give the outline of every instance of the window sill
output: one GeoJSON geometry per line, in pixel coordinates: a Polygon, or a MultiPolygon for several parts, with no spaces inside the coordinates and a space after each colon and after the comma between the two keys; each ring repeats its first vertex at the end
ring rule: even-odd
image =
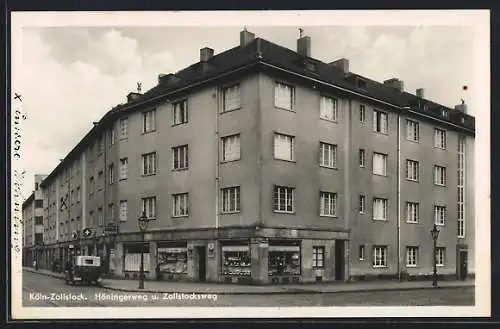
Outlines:
{"type": "Polygon", "coordinates": [[[387,177],[388,177],[387,174],[383,174],[373,173],[374,176],[387,177]]]}
{"type": "Polygon", "coordinates": [[[390,134],[386,133],[377,131],[373,131],[374,133],[380,135],[384,136],[388,136],[390,134]]]}
{"type": "Polygon", "coordinates": [[[127,181],[128,180],[128,176],[127,178],[120,178],[119,180],[120,182],[127,181]]]}
{"type": "Polygon", "coordinates": [[[435,223],[436,226],[443,227],[445,226],[445,223],[435,223]]]}
{"type": "Polygon", "coordinates": [[[364,165],[359,165],[359,168],[365,169],[367,167],[364,165]]]}
{"type": "Polygon", "coordinates": [[[419,221],[410,221],[406,220],[406,223],[409,224],[419,224],[419,221]]]}
{"type": "Polygon", "coordinates": [[[338,124],[339,122],[339,121],[335,119],[331,119],[320,117],[320,120],[333,123],[338,124]]]}
{"type": "Polygon", "coordinates": [[[320,165],[321,168],[329,169],[334,170],[338,170],[338,167],[334,166],[333,167],[324,165],[320,165]]]}
{"type": "Polygon", "coordinates": [[[189,217],[189,213],[188,215],[184,215],[174,216],[174,215],[170,217],[173,218],[184,218],[189,217]]]}
{"type": "Polygon", "coordinates": [[[293,163],[297,163],[295,162],[297,161],[293,160],[278,158],[274,157],[274,160],[288,162],[293,163]]]}
{"type": "Polygon", "coordinates": [[[410,182],[419,183],[419,180],[418,179],[414,179],[406,178],[406,181],[410,182]]]}
{"type": "Polygon", "coordinates": [[[142,135],[145,135],[150,134],[156,132],[156,129],[148,131],[144,131],[140,134],[142,135]]]}
{"type": "Polygon", "coordinates": [[[221,160],[220,162],[221,164],[226,163],[234,162],[239,161],[241,160],[241,156],[240,158],[228,160],[221,160]]]}
{"type": "Polygon", "coordinates": [[[295,211],[290,211],[292,212],[286,211],[273,210],[274,213],[285,214],[294,215],[296,214],[295,211]]]}
{"type": "Polygon", "coordinates": [[[221,115],[223,114],[232,112],[237,111],[241,109],[241,107],[237,107],[239,108],[225,110],[224,108],[220,113],[221,115]]]}
{"type": "Polygon", "coordinates": [[[320,214],[320,217],[333,218],[337,219],[339,217],[336,215],[332,215],[320,214]]]}
{"type": "Polygon", "coordinates": [[[239,211],[226,212],[222,212],[219,214],[224,215],[232,215],[241,213],[240,209],[239,211]]]}
{"type": "Polygon", "coordinates": [[[440,184],[438,184],[434,183],[434,186],[445,187],[446,187],[446,185],[440,184]]]}
{"type": "Polygon", "coordinates": [[[406,138],[406,141],[412,142],[418,144],[419,144],[419,139],[415,140],[414,139],[406,138]]]}
{"type": "Polygon", "coordinates": [[[142,178],[143,177],[155,176],[156,174],[157,173],[153,173],[151,174],[142,174],[142,178]]]}
{"type": "Polygon", "coordinates": [[[380,269],[384,269],[389,267],[386,265],[372,265],[373,268],[380,269]]]}
{"type": "Polygon", "coordinates": [[[171,169],[171,171],[176,172],[186,171],[190,168],[188,167],[184,168],[177,168],[171,169]]]}
{"type": "Polygon", "coordinates": [[[295,113],[296,112],[293,108],[293,107],[290,109],[285,108],[274,105],[275,108],[277,109],[286,111],[295,113]]]}
{"type": "Polygon", "coordinates": [[[121,138],[118,140],[123,141],[127,141],[128,139],[128,137],[123,137],[125,138],[121,138]]]}
{"type": "Polygon", "coordinates": [[[446,265],[444,264],[436,264],[436,267],[443,267],[446,265]]]}
{"type": "Polygon", "coordinates": [[[442,150],[446,150],[446,147],[442,148],[444,147],[434,146],[434,149],[442,150]]]}
{"type": "Polygon", "coordinates": [[[418,266],[416,265],[410,265],[406,264],[405,267],[408,268],[418,268],[418,266]]]}
{"type": "Polygon", "coordinates": [[[387,222],[387,219],[382,219],[372,218],[373,221],[386,222],[387,222]]]}
{"type": "Polygon", "coordinates": [[[171,127],[182,126],[180,125],[185,125],[189,122],[186,121],[186,122],[177,123],[171,124],[171,127]]]}

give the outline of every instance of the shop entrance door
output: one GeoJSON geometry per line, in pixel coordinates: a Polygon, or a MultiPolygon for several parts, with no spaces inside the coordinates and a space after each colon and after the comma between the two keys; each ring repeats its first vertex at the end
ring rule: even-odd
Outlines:
{"type": "Polygon", "coordinates": [[[198,278],[200,282],[204,282],[206,279],[206,247],[204,246],[199,246],[195,248],[197,248],[198,258],[198,269],[199,269],[198,273],[199,277],[198,278]]]}
{"type": "Polygon", "coordinates": [[[468,254],[467,250],[460,250],[459,253],[459,278],[460,280],[464,280],[467,278],[468,266],[468,254]]]}
{"type": "Polygon", "coordinates": [[[335,261],[334,259],[335,265],[335,280],[344,280],[344,266],[345,260],[344,255],[345,241],[343,240],[336,240],[335,243],[335,261]]]}

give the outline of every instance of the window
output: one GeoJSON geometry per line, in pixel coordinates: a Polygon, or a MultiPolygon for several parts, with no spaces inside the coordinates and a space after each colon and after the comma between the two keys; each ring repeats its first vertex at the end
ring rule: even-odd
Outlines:
{"type": "Polygon", "coordinates": [[[35,225],[43,225],[43,216],[35,216],[35,225]]]}
{"type": "Polygon", "coordinates": [[[188,193],[183,193],[181,194],[174,194],[173,197],[173,217],[189,216],[188,215],[188,193]]]}
{"type": "Polygon", "coordinates": [[[40,200],[35,200],[35,208],[43,208],[43,200],[42,200],[38,199],[40,200]]]}
{"type": "Polygon", "coordinates": [[[110,164],[108,168],[109,178],[109,183],[110,185],[114,183],[115,181],[114,164],[110,164]]]}
{"type": "Polygon", "coordinates": [[[100,192],[103,188],[104,183],[103,178],[103,172],[102,170],[98,172],[98,189],[100,192]]]}
{"type": "Polygon", "coordinates": [[[104,149],[104,140],[103,136],[100,136],[98,140],[98,144],[97,153],[99,155],[103,153],[104,149]]]}
{"type": "Polygon", "coordinates": [[[406,266],[409,267],[416,267],[418,264],[418,260],[419,248],[415,246],[408,246],[406,249],[406,266]]]}
{"type": "Polygon", "coordinates": [[[359,149],[359,166],[361,167],[365,167],[365,150],[363,149],[359,149]]]}
{"type": "Polygon", "coordinates": [[[82,188],[78,187],[76,189],[76,201],[77,203],[81,202],[81,189],[82,188]]]}
{"type": "Polygon", "coordinates": [[[387,265],[387,247],[385,246],[374,246],[373,249],[373,267],[386,267],[387,265]]]}
{"type": "Polygon", "coordinates": [[[294,138],[295,137],[276,133],[274,137],[274,157],[277,159],[292,161],[294,161],[294,138]]]}
{"type": "Polygon", "coordinates": [[[222,92],[222,112],[226,112],[239,109],[241,106],[241,101],[240,88],[239,84],[237,84],[223,89],[222,92]]]}
{"type": "Polygon", "coordinates": [[[90,177],[89,180],[89,185],[90,189],[89,190],[89,194],[92,195],[95,191],[95,186],[94,177],[90,177]]]}
{"type": "Polygon", "coordinates": [[[119,217],[120,215],[120,221],[127,221],[128,213],[128,202],[125,200],[121,200],[120,203],[120,212],[119,217]]]}
{"type": "Polygon", "coordinates": [[[275,86],[275,102],[274,104],[276,107],[288,110],[293,110],[294,102],[294,97],[295,91],[294,87],[281,83],[277,82],[275,86]]]}
{"type": "Polygon", "coordinates": [[[445,264],[446,248],[444,247],[437,247],[436,250],[436,265],[439,266],[444,266],[445,264]]]}
{"type": "Polygon", "coordinates": [[[441,129],[436,128],[434,134],[434,146],[437,148],[446,149],[446,131],[441,129]]]}
{"type": "Polygon", "coordinates": [[[376,220],[387,220],[387,206],[388,200],[386,199],[378,198],[374,198],[373,201],[373,219],[376,220]]]}
{"type": "Polygon", "coordinates": [[[337,160],[337,145],[328,144],[326,143],[320,142],[320,166],[325,167],[332,168],[336,168],[337,160]]]}
{"type": "Polygon", "coordinates": [[[108,206],[108,212],[109,220],[110,222],[114,222],[115,221],[114,214],[114,204],[112,203],[111,202],[108,206]]]}
{"type": "Polygon", "coordinates": [[[313,246],[313,264],[312,262],[313,269],[319,269],[324,268],[325,246],[313,246]]]}
{"type": "Polygon", "coordinates": [[[109,136],[110,145],[116,144],[115,143],[115,132],[114,128],[111,128],[108,133],[109,134],[108,138],[109,136]]]}
{"type": "Polygon", "coordinates": [[[275,186],[273,196],[273,208],[275,212],[279,212],[292,213],[294,212],[294,188],[281,186],[275,186]]]}
{"type": "Polygon", "coordinates": [[[323,119],[331,121],[337,121],[338,119],[338,103],[337,99],[335,99],[328,97],[322,96],[320,100],[320,118],[323,119]]]}
{"type": "Polygon", "coordinates": [[[222,191],[222,213],[230,213],[239,212],[240,210],[240,187],[232,187],[228,188],[223,188],[222,191]]]}
{"type": "Polygon", "coordinates": [[[419,162],[417,161],[411,160],[407,160],[406,163],[406,179],[414,181],[418,181],[419,179],[419,162]]]}
{"type": "Polygon", "coordinates": [[[365,253],[365,247],[364,245],[360,245],[359,248],[359,260],[364,260],[365,256],[364,257],[365,253]]]}
{"type": "Polygon", "coordinates": [[[365,105],[361,104],[360,103],[359,110],[359,119],[361,123],[364,123],[366,118],[366,114],[365,105]]]}
{"type": "Polygon", "coordinates": [[[337,193],[325,192],[320,192],[320,215],[323,216],[329,216],[333,217],[336,216],[337,197],[337,193]]]}
{"type": "Polygon", "coordinates": [[[365,195],[359,195],[359,212],[361,213],[365,213],[366,211],[366,199],[365,195]]]}
{"type": "Polygon", "coordinates": [[[183,169],[187,169],[188,167],[188,145],[184,145],[182,146],[174,147],[172,148],[173,158],[173,169],[176,170],[183,169]]]}
{"type": "Polygon", "coordinates": [[[240,158],[240,136],[241,135],[237,134],[235,135],[224,137],[222,139],[222,160],[225,161],[230,161],[239,160],[240,158]]]}
{"type": "Polygon", "coordinates": [[[378,133],[387,134],[388,130],[387,113],[381,112],[382,111],[373,110],[373,131],[378,133]]]}
{"type": "Polygon", "coordinates": [[[434,221],[436,225],[445,225],[446,215],[446,207],[444,206],[439,206],[435,205],[434,208],[434,221]]]}
{"type": "Polygon", "coordinates": [[[156,129],[155,124],[155,117],[156,111],[154,110],[149,110],[151,111],[143,112],[142,115],[143,122],[142,125],[142,132],[145,133],[151,132],[155,130],[156,129]]]}
{"type": "Polygon", "coordinates": [[[447,168],[436,165],[434,167],[434,184],[436,185],[445,186],[446,184],[446,169],[447,168]]]}
{"type": "Polygon", "coordinates": [[[418,142],[419,140],[419,123],[415,121],[409,120],[407,120],[406,123],[406,136],[407,140],[418,142]]]}
{"type": "Polygon", "coordinates": [[[128,137],[128,118],[125,117],[120,119],[120,139],[127,139],[128,137]]]}
{"type": "Polygon", "coordinates": [[[187,100],[184,100],[173,104],[172,114],[173,120],[173,125],[175,125],[184,124],[188,122],[188,111],[187,100]]]}
{"type": "Polygon", "coordinates": [[[99,224],[100,226],[104,225],[103,209],[100,206],[98,209],[98,218],[99,224]]]}
{"type": "Polygon", "coordinates": [[[147,175],[152,175],[156,174],[156,152],[152,152],[152,153],[143,154],[142,157],[142,174],[146,176],[147,175]]]}
{"type": "Polygon", "coordinates": [[[387,174],[387,155],[379,153],[374,153],[373,156],[373,174],[378,175],[386,176],[387,174]]]}
{"type": "Polygon", "coordinates": [[[419,203],[411,202],[406,202],[406,214],[407,222],[412,223],[418,223],[419,219],[419,203]]]}
{"type": "Polygon", "coordinates": [[[39,188],[39,184],[37,181],[35,184],[35,190],[38,190],[39,188]]]}
{"type": "Polygon", "coordinates": [[[142,198],[142,210],[147,218],[152,219],[156,218],[156,197],[152,196],[154,197],[150,197],[142,198]]]}
{"type": "Polygon", "coordinates": [[[124,158],[120,159],[120,168],[119,170],[120,180],[124,180],[128,178],[128,158],[124,158]]]}

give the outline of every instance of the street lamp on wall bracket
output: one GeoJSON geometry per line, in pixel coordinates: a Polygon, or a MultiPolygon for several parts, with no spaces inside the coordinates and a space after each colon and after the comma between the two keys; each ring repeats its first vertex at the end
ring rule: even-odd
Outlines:
{"type": "Polygon", "coordinates": [[[432,230],[431,229],[431,234],[433,241],[433,287],[437,287],[438,286],[437,281],[437,241],[440,231],[437,225],[435,223],[432,230]]]}

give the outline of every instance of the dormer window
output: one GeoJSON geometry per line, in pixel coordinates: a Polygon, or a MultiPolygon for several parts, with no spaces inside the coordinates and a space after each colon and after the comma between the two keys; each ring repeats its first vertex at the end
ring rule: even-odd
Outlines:
{"type": "Polygon", "coordinates": [[[356,81],[356,85],[358,88],[366,90],[367,85],[365,80],[361,79],[362,78],[357,78],[356,81]]]}

